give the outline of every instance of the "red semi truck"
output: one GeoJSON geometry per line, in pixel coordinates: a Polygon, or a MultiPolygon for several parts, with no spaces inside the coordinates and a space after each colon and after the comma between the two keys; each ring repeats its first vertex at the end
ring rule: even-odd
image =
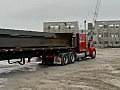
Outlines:
{"type": "Polygon", "coordinates": [[[0,32],[0,61],[4,60],[8,60],[8,64],[19,63],[20,65],[24,65],[27,58],[28,62],[30,62],[32,57],[37,57],[42,60],[42,64],[55,64],[66,65],[74,62],[80,59],[83,59],[87,57],[95,58],[96,56],[96,50],[92,43],[92,41],[87,39],[87,35],[83,33],[55,33],[41,32],[25,31],[19,30],[1,29],[0,32]],[[12,62],[11,63],[12,59],[21,59],[18,61],[12,62]]]}

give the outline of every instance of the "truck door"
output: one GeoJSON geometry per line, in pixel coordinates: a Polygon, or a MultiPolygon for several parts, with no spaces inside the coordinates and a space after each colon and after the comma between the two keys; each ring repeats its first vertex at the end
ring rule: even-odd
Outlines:
{"type": "Polygon", "coordinates": [[[77,33],[76,36],[77,42],[77,46],[76,47],[77,51],[86,51],[87,50],[86,39],[86,35],[85,34],[77,33]]]}

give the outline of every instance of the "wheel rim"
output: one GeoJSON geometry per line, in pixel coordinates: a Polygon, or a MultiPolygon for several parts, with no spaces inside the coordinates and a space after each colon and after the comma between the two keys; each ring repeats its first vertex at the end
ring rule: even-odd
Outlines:
{"type": "Polygon", "coordinates": [[[71,58],[70,56],[71,62],[73,62],[75,61],[75,57],[74,54],[71,54],[71,58]]]}
{"type": "Polygon", "coordinates": [[[96,56],[96,52],[94,50],[93,52],[93,57],[95,57],[96,56]]]}
{"type": "Polygon", "coordinates": [[[66,55],[63,59],[65,64],[69,63],[68,62],[68,57],[66,55]]]}

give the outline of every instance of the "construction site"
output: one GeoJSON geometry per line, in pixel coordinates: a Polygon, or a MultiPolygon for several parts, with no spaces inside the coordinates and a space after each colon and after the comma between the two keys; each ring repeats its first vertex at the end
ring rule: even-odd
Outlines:
{"type": "Polygon", "coordinates": [[[94,31],[96,34],[96,38],[97,46],[100,47],[105,47],[103,48],[110,47],[120,47],[120,21],[118,20],[115,20],[111,21],[96,21],[96,23],[94,31]]]}

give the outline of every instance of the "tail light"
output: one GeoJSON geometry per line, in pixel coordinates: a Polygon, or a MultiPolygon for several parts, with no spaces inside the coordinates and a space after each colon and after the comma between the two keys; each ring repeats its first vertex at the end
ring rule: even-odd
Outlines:
{"type": "Polygon", "coordinates": [[[46,56],[44,57],[46,58],[54,58],[54,55],[48,55],[46,56]]]}

